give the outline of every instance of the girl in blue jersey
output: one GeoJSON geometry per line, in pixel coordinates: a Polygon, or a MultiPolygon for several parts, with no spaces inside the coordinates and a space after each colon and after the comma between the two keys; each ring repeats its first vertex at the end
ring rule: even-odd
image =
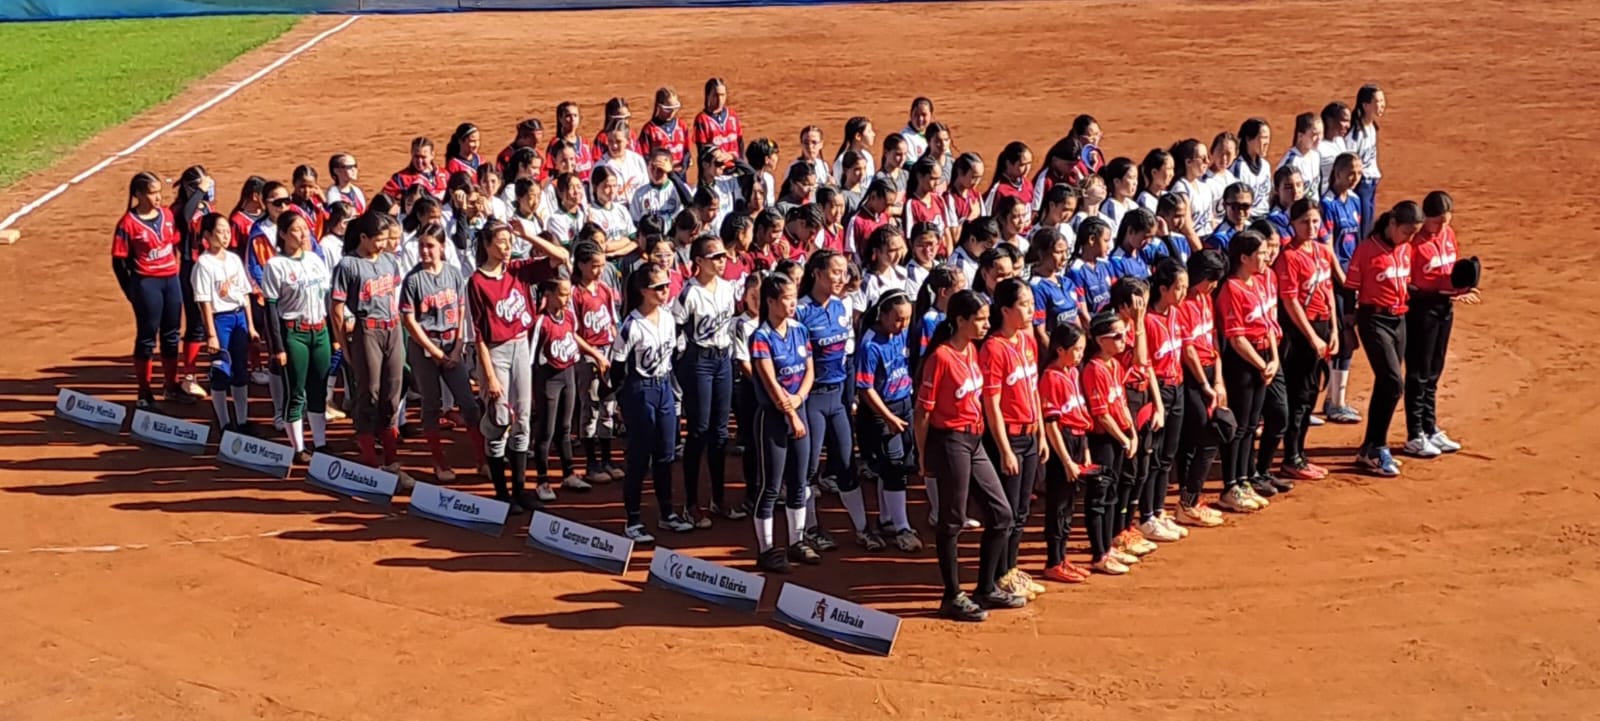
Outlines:
{"type": "Polygon", "coordinates": [[[1128,213],[1116,233],[1115,247],[1108,258],[1116,277],[1133,277],[1143,280],[1149,280],[1151,263],[1167,254],[1152,250],[1152,246],[1164,251],[1161,243],[1152,243],[1155,226],[1155,217],[1147,211],[1139,208],[1128,213]]]}
{"type": "Polygon", "coordinates": [[[1305,180],[1298,169],[1289,163],[1278,168],[1274,173],[1269,212],[1266,217],[1280,237],[1285,239],[1294,236],[1288,210],[1305,194],[1306,188],[1305,180]]]}
{"type": "MultiPolygon", "coordinates": [[[[843,255],[824,249],[811,254],[799,287],[800,300],[795,317],[806,329],[811,345],[816,379],[807,406],[807,426],[810,433],[809,478],[815,478],[821,464],[821,453],[826,446],[828,465],[827,474],[836,479],[841,497],[855,529],[857,541],[868,551],[881,551],[886,545],[867,527],[865,506],[851,462],[853,451],[846,383],[849,379],[847,346],[851,335],[853,316],[842,299],[848,279],[848,262],[843,255]]],[[[807,543],[818,550],[831,551],[838,546],[815,520],[814,501],[810,501],[813,525],[806,530],[807,543]]]]}
{"type": "Polygon", "coordinates": [[[880,512],[889,520],[882,530],[891,536],[896,546],[905,553],[922,549],[922,543],[909,523],[906,504],[906,477],[914,467],[911,421],[913,408],[912,381],[906,358],[907,334],[912,307],[909,296],[902,290],[886,291],[862,316],[863,334],[858,344],[855,360],[855,383],[858,397],[857,426],[863,454],[880,480],[880,512]]]}
{"type": "Polygon", "coordinates": [[[1078,229],[1079,241],[1075,249],[1074,259],[1069,272],[1075,284],[1081,289],[1090,315],[1097,313],[1109,305],[1111,284],[1115,277],[1112,265],[1106,258],[1111,246],[1111,228],[1103,219],[1089,217],[1078,229]]]}
{"type": "Polygon", "coordinates": [[[1035,231],[1026,258],[1032,270],[1028,281],[1033,293],[1034,307],[1032,324],[1039,347],[1048,347],[1051,334],[1058,325],[1072,325],[1082,328],[1087,324],[1087,316],[1077,287],[1065,270],[1069,253],[1066,240],[1054,228],[1042,227],[1035,231]]]}
{"type": "Polygon", "coordinates": [[[914,371],[935,328],[944,318],[950,297],[967,286],[967,282],[961,270],[952,265],[942,264],[933,268],[928,278],[918,289],[912,317],[915,323],[914,329],[908,334],[907,355],[909,363],[914,371]]]}
{"type": "Polygon", "coordinates": [[[814,370],[808,334],[803,324],[793,318],[796,304],[796,286],[786,276],[774,273],[764,277],[761,287],[761,323],[749,340],[749,352],[755,380],[755,453],[758,459],[759,494],[754,514],[760,570],[778,573],[792,572],[791,561],[815,565],[821,562],[821,555],[803,540],[807,510],[806,474],[809,464],[810,441],[806,422],[808,397],[813,388],[814,370]],[[784,488],[788,538],[787,549],[775,546],[773,517],[780,485],[784,488]]]}
{"type": "Polygon", "coordinates": [[[1157,201],[1156,213],[1158,232],[1167,250],[1167,255],[1186,263],[1193,254],[1204,246],[1202,240],[1194,230],[1188,208],[1189,198],[1185,195],[1164,192],[1157,201]]]}
{"type": "Polygon", "coordinates": [[[1331,369],[1323,412],[1328,421],[1346,424],[1360,423],[1362,419],[1358,412],[1347,403],[1346,397],[1351,359],[1358,344],[1354,324],[1355,302],[1354,293],[1344,288],[1345,275],[1365,223],[1360,198],[1355,191],[1362,178],[1362,163],[1355,153],[1345,152],[1336,157],[1328,181],[1328,190],[1321,199],[1321,213],[1328,230],[1336,262],[1333,268],[1336,305],[1341,334],[1337,352],[1331,360],[1331,369]]]}
{"type": "Polygon", "coordinates": [[[741,457],[742,477],[746,484],[745,498],[737,510],[729,508],[729,520],[736,520],[753,512],[759,489],[754,485],[758,479],[755,427],[752,422],[757,408],[756,395],[756,381],[749,352],[750,340],[761,323],[760,286],[764,273],[752,272],[744,278],[738,313],[732,321],[734,373],[734,406],[736,417],[743,420],[737,425],[737,441],[741,448],[736,451],[741,457]]]}

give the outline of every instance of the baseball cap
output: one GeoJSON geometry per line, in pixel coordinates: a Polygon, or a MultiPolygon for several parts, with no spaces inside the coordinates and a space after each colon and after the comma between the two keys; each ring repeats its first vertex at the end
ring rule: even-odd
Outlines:
{"type": "Polygon", "coordinates": [[[1235,435],[1238,429],[1238,423],[1236,417],[1228,407],[1218,407],[1212,412],[1208,426],[1214,436],[1213,440],[1219,444],[1229,442],[1235,435]]]}
{"type": "Polygon", "coordinates": [[[1451,273],[1451,282],[1453,287],[1459,289],[1467,289],[1476,288],[1479,284],[1481,273],[1481,264],[1477,256],[1460,259],[1454,264],[1451,273]]]}

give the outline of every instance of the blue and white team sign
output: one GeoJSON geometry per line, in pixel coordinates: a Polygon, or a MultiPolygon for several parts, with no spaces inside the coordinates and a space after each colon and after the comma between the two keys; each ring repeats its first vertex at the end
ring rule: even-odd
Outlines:
{"type": "Polygon", "coordinates": [[[209,436],[210,426],[189,422],[140,409],[136,410],[130,430],[132,436],[141,441],[173,450],[197,455],[203,453],[209,436]]]}
{"type": "Polygon", "coordinates": [[[755,611],[764,589],[765,577],[737,570],[658,546],[654,549],[648,580],[652,585],[686,594],[707,602],[749,612],[755,611]]]}
{"type": "Polygon", "coordinates": [[[885,656],[889,654],[899,631],[901,621],[897,616],[865,607],[842,599],[787,582],[780,593],[774,615],[776,621],[864,650],[885,656]]]}
{"type": "Polygon", "coordinates": [[[572,561],[614,574],[625,574],[633,552],[634,542],[628,538],[536,510],[530,523],[527,545],[547,551],[572,561]]]}
{"type": "Polygon", "coordinates": [[[58,392],[55,408],[55,416],[97,430],[112,434],[118,434],[126,415],[126,408],[122,405],[109,402],[62,387],[58,392]]]}
{"type": "Polygon", "coordinates": [[[268,441],[232,431],[225,431],[218,447],[217,459],[222,462],[278,478],[287,478],[293,460],[293,450],[287,445],[268,441]]]}
{"type": "Polygon", "coordinates": [[[410,492],[408,513],[419,517],[495,537],[500,536],[509,511],[509,503],[449,489],[418,481],[410,492]]]}
{"type": "Polygon", "coordinates": [[[323,453],[314,453],[305,478],[310,485],[325,491],[381,505],[389,504],[399,481],[396,474],[323,453]]]}

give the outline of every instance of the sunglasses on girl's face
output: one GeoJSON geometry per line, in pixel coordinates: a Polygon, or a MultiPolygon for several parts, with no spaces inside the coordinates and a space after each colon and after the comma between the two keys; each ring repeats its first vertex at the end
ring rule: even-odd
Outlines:
{"type": "Polygon", "coordinates": [[[726,252],[718,252],[701,256],[703,259],[713,261],[720,260],[726,258],[726,252]]]}
{"type": "Polygon", "coordinates": [[[339,169],[349,170],[353,170],[357,169],[357,165],[353,163],[347,164],[336,166],[339,169]]]}
{"type": "Polygon", "coordinates": [[[647,287],[648,289],[654,291],[663,292],[670,289],[670,282],[662,282],[648,286],[647,287]]]}
{"type": "Polygon", "coordinates": [[[289,205],[292,201],[286,197],[281,197],[279,198],[275,198],[268,201],[269,204],[275,207],[283,207],[289,205]]]}
{"type": "Polygon", "coordinates": [[[1110,333],[1099,336],[1103,339],[1125,342],[1127,341],[1127,331],[1123,331],[1121,332],[1110,333]]]}

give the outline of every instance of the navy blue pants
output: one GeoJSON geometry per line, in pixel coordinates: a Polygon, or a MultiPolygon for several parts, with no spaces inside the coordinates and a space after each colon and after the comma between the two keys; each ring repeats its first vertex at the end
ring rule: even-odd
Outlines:
{"type": "Polygon", "coordinates": [[[806,478],[815,478],[820,467],[822,450],[826,448],[828,459],[828,472],[835,477],[840,491],[850,491],[860,487],[852,466],[853,443],[849,409],[845,401],[845,383],[815,385],[806,402],[808,437],[810,443],[809,462],[806,478]]]}
{"type": "Polygon", "coordinates": [[[745,499],[744,503],[747,507],[755,501],[759,493],[758,478],[759,470],[757,462],[757,440],[755,418],[757,407],[756,392],[753,379],[741,376],[735,383],[735,401],[736,415],[739,420],[737,427],[737,438],[745,450],[741,457],[742,478],[746,484],[745,499]]]}
{"type": "Polygon", "coordinates": [[[249,338],[246,309],[239,308],[231,311],[213,315],[213,321],[217,334],[218,353],[214,356],[209,382],[212,389],[220,389],[226,387],[239,388],[248,385],[247,363],[249,338]],[[218,360],[226,362],[229,373],[223,373],[217,364],[218,360]]]}
{"type": "Polygon", "coordinates": [[[136,340],[133,354],[136,359],[152,358],[159,340],[160,353],[163,358],[173,358],[178,355],[183,311],[181,285],[177,274],[164,277],[139,277],[135,280],[131,301],[136,317],[136,340]]]}
{"type": "Polygon", "coordinates": [[[897,492],[906,491],[906,476],[915,468],[914,447],[914,437],[911,424],[914,399],[908,397],[884,403],[894,415],[907,424],[905,431],[897,434],[890,431],[882,418],[866,404],[862,403],[857,414],[857,429],[863,459],[879,477],[884,491],[897,492]]]}
{"type": "MultiPolygon", "coordinates": [[[[756,455],[759,472],[760,490],[755,510],[756,519],[769,519],[773,517],[781,484],[786,506],[790,508],[801,508],[805,502],[807,470],[811,467],[810,453],[811,441],[809,428],[807,437],[798,439],[792,437],[788,415],[766,405],[759,405],[755,414],[756,455]]],[[[807,408],[800,408],[798,414],[803,421],[807,416],[807,408]]],[[[633,430],[630,425],[630,439],[633,430]]]]}
{"type": "Polygon", "coordinates": [[[720,508],[725,508],[725,457],[728,438],[728,421],[732,403],[733,375],[730,349],[717,350],[690,345],[678,367],[681,374],[679,380],[683,393],[683,408],[687,423],[683,468],[686,506],[699,507],[699,481],[701,458],[705,458],[710,478],[712,502],[720,508]]]}
{"type": "Polygon", "coordinates": [[[1364,238],[1369,234],[1378,214],[1375,207],[1376,190],[1381,178],[1363,177],[1354,190],[1360,201],[1360,237],[1364,238]]]}
{"type": "Polygon", "coordinates": [[[629,376],[619,394],[620,404],[628,428],[624,488],[624,502],[628,525],[639,524],[644,476],[653,468],[655,494],[662,517],[672,514],[672,492],[671,465],[674,459],[678,422],[670,381],[667,377],[649,379],[629,376]]]}
{"type": "Polygon", "coordinates": [[[202,343],[207,340],[208,334],[203,314],[198,304],[194,299],[192,278],[196,265],[193,261],[183,260],[180,266],[180,287],[185,329],[181,340],[197,343],[202,343]]]}

